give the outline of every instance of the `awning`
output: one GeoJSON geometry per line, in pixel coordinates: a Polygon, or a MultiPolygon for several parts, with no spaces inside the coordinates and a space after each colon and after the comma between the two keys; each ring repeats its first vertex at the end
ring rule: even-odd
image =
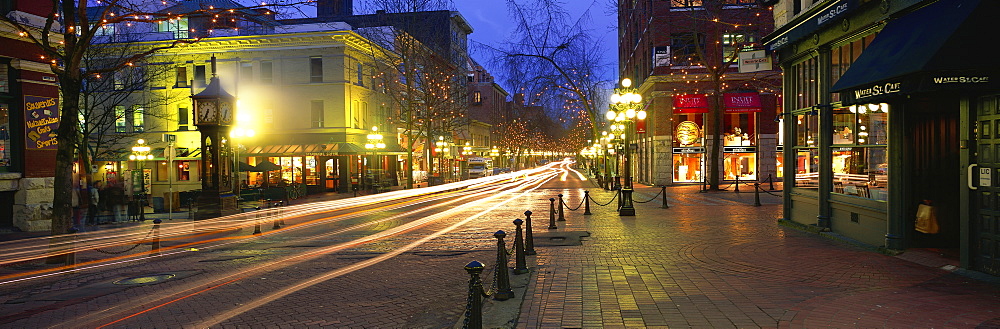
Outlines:
{"type": "Polygon", "coordinates": [[[682,95],[673,95],[673,113],[708,113],[708,99],[706,94],[686,94],[682,95]]]}
{"type": "Polygon", "coordinates": [[[871,103],[917,92],[940,91],[972,92],[997,88],[1000,77],[1000,61],[996,61],[996,55],[984,48],[984,34],[995,30],[994,15],[1000,11],[1000,1],[990,0],[942,0],[929,5],[888,23],[838,81],[832,86],[831,91],[840,92],[842,101],[846,104],[871,103]]]}
{"type": "Polygon", "coordinates": [[[241,156],[245,154],[249,156],[262,155],[269,155],[273,156],[286,155],[305,155],[328,156],[355,154],[361,154],[368,151],[362,146],[356,145],[352,143],[340,142],[342,143],[312,144],[307,144],[303,145],[293,144],[264,145],[251,147],[246,153],[241,152],[241,156]]]}

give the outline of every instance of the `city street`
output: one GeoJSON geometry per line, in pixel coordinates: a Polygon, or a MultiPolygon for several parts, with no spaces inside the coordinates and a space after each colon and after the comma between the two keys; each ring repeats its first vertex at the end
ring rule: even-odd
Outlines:
{"type": "Polygon", "coordinates": [[[482,278],[489,289],[496,256],[496,230],[505,230],[508,249],[513,241],[513,220],[532,210],[537,256],[528,257],[529,276],[525,298],[488,303],[488,309],[520,304],[520,315],[486,312],[487,320],[524,328],[603,327],[768,327],[995,327],[1000,325],[1000,285],[960,275],[940,258],[918,259],[919,251],[892,257],[779,224],[780,197],[762,192],[760,208],[754,206],[753,186],[743,185],[743,193],[728,191],[700,193],[697,185],[666,188],[669,208],[664,209],[659,187],[636,186],[636,217],[618,217],[612,191],[604,191],[565,164],[559,163],[537,169],[419,189],[296,204],[281,209],[201,221],[167,220],[159,230],[161,248],[154,253],[152,223],[83,233],[70,245],[35,239],[3,242],[0,272],[0,328],[262,328],[285,327],[443,328],[457,326],[465,310],[468,275],[462,266],[476,259],[487,266],[482,278]],[[66,268],[43,264],[46,250],[75,250],[78,266],[66,268]],[[550,199],[562,192],[569,208],[555,230],[548,229],[550,199]],[[583,190],[591,192],[593,215],[583,215],[583,190]],[[582,235],[580,243],[561,243],[551,237],[582,235]],[[253,234],[259,222],[262,234],[253,234]]]}

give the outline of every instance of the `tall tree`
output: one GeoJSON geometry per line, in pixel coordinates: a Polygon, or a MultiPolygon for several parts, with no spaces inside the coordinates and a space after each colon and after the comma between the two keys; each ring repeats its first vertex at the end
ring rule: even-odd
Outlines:
{"type": "Polygon", "coordinates": [[[603,115],[604,93],[609,82],[601,78],[611,66],[602,59],[598,39],[594,36],[589,9],[574,20],[564,7],[566,3],[556,0],[507,0],[509,12],[516,26],[509,40],[497,46],[477,44],[476,50],[487,52],[493,59],[491,68],[500,73],[506,85],[515,86],[535,104],[543,104],[555,111],[550,113],[558,121],[589,128],[589,134],[572,134],[574,140],[562,144],[578,150],[586,145],[587,136],[596,136],[603,115]]]}
{"type": "MultiPolygon", "coordinates": [[[[308,1],[275,0],[272,4],[260,3],[234,10],[243,7],[234,2],[223,2],[232,5],[227,8],[216,6],[219,1],[200,1],[194,9],[181,12],[169,12],[161,10],[174,5],[175,1],[115,0],[102,0],[92,3],[86,0],[50,0],[47,12],[38,24],[34,19],[9,15],[0,18],[15,28],[25,40],[35,45],[44,53],[43,60],[51,63],[51,69],[58,79],[61,96],[61,121],[58,129],[51,233],[57,235],[71,233],[72,223],[71,193],[72,189],[72,167],[81,146],[81,93],[85,80],[99,76],[105,76],[140,63],[145,58],[159,51],[186,43],[197,42],[199,36],[209,35],[211,31],[194,31],[189,38],[177,39],[164,47],[148,48],[121,54],[116,60],[108,61],[106,65],[88,67],[84,59],[93,46],[99,44],[100,37],[107,34],[107,29],[136,24],[155,24],[187,17],[203,17],[221,27],[229,27],[228,21],[218,17],[224,17],[234,21],[249,15],[271,15],[270,7],[300,5],[308,1]]],[[[50,262],[67,262],[71,260],[66,255],[55,255],[50,262]]]]}

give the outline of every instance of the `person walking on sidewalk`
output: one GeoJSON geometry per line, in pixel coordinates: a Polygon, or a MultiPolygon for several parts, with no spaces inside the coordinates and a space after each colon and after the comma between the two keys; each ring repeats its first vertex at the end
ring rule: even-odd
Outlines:
{"type": "Polygon", "coordinates": [[[89,200],[89,204],[87,207],[87,225],[97,225],[97,217],[99,210],[99,190],[96,185],[100,182],[96,182],[90,185],[87,189],[89,197],[81,200],[89,200]]]}

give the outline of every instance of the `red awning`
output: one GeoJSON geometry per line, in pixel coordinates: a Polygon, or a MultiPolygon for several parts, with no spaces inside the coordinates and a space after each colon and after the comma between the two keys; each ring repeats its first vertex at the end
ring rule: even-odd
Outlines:
{"type": "Polygon", "coordinates": [[[761,112],[761,101],[758,93],[754,92],[745,92],[743,93],[726,93],[723,95],[725,112],[729,113],[736,112],[761,112]]]}
{"type": "Polygon", "coordinates": [[[673,95],[673,103],[674,113],[707,113],[709,108],[707,94],[686,94],[684,95],[673,95]]]}

